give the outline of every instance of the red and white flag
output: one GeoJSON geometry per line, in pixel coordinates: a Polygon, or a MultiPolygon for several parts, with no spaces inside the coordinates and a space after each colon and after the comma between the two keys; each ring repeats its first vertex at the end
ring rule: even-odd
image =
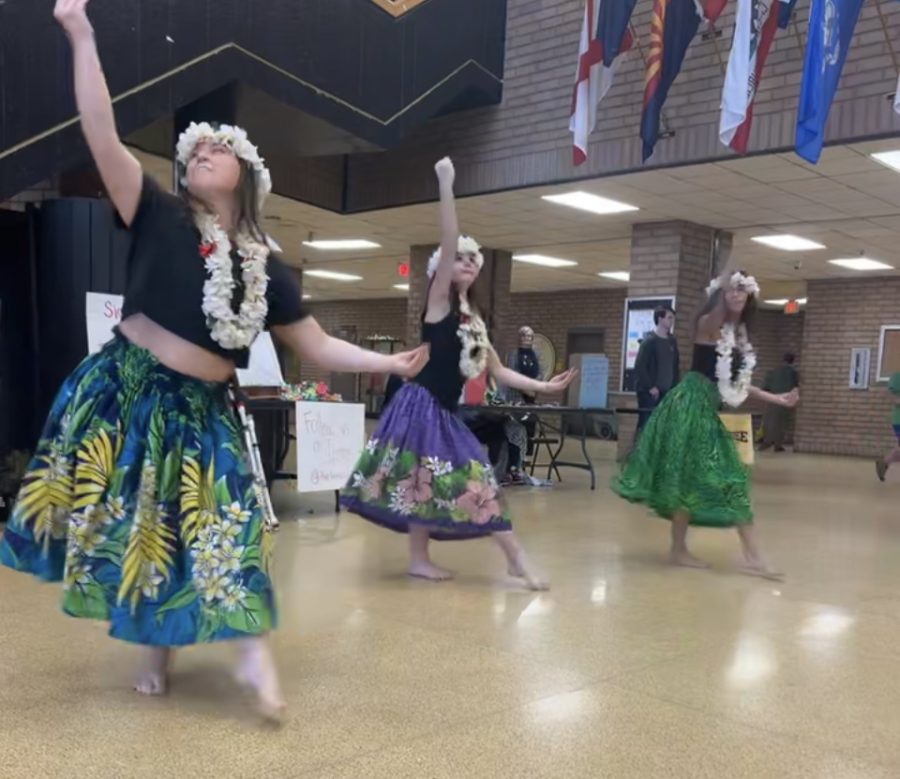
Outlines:
{"type": "Polygon", "coordinates": [[[765,62],[777,29],[780,25],[786,26],[794,3],[786,0],[738,0],[733,41],[723,88],[719,133],[721,142],[741,154],[746,153],[752,123],[753,105],[765,62]]]}
{"type": "Polygon", "coordinates": [[[634,4],[634,0],[585,0],[585,4],[578,59],[569,128],[573,135],[573,162],[576,167],[587,160],[588,138],[596,125],[598,106],[610,89],[621,54],[630,49],[633,43],[631,34],[625,27],[634,4]],[[601,15],[601,6],[605,3],[620,3],[624,8],[603,9],[610,12],[602,15],[606,24],[615,19],[621,20],[621,11],[628,5],[628,14],[624,19],[621,36],[617,36],[618,50],[615,57],[608,66],[604,65],[604,39],[608,31],[604,29],[598,29],[601,15]]]}

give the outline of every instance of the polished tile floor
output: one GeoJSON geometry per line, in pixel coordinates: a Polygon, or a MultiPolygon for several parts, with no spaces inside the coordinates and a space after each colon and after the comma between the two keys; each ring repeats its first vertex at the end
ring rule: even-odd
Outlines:
{"type": "MultiPolygon", "coordinates": [[[[283,622],[274,642],[291,708],[289,722],[279,732],[260,728],[229,678],[229,647],[201,647],[184,652],[178,659],[170,696],[148,701],[128,691],[131,648],[106,639],[103,626],[71,620],[57,611],[57,589],[0,569],[0,777],[321,777],[325,779],[600,777],[756,777],[899,777],[900,757],[900,478],[879,485],[869,462],[772,454],[763,457],[755,472],[759,529],[771,555],[790,575],[783,585],[740,577],[731,571],[738,546],[733,532],[694,532],[694,551],[714,564],[713,572],[668,569],[662,562],[668,526],[601,489],[591,494],[581,473],[548,491],[515,490],[510,497],[519,532],[555,584],[550,594],[527,593],[502,576],[501,556],[487,541],[437,545],[436,559],[460,572],[456,583],[436,585],[404,579],[404,539],[328,511],[329,497],[303,498],[282,492],[277,499],[285,525],[278,538],[277,563],[283,622]]],[[[612,472],[611,451],[599,449],[603,484],[612,472]]]]}

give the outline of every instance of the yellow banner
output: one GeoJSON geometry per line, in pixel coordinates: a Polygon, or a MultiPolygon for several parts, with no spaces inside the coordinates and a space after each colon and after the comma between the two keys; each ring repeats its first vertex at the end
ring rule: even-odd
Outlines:
{"type": "Polygon", "coordinates": [[[754,448],[752,418],[749,414],[724,413],[719,415],[726,429],[732,436],[743,464],[750,466],[754,465],[754,448]]]}

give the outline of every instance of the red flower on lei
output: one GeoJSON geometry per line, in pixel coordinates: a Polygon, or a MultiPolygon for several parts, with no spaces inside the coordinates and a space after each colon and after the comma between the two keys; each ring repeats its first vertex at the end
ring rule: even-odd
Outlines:
{"type": "Polygon", "coordinates": [[[205,259],[209,258],[217,249],[217,244],[214,242],[208,242],[200,245],[199,250],[200,255],[205,259]]]}

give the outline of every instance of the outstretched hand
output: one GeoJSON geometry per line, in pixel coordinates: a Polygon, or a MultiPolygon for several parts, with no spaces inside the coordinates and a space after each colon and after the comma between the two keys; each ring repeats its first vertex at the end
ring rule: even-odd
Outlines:
{"type": "Polygon", "coordinates": [[[782,405],[788,408],[792,408],[796,406],[800,399],[799,389],[795,388],[791,392],[779,395],[778,398],[778,402],[782,405]]]}
{"type": "Polygon", "coordinates": [[[72,40],[87,36],[93,36],[93,29],[86,11],[89,0],[56,0],[54,11],[54,17],[72,40]]]}
{"type": "Polygon", "coordinates": [[[455,169],[450,157],[444,157],[435,164],[435,171],[439,180],[443,184],[453,185],[455,179],[455,169]]]}
{"type": "Polygon", "coordinates": [[[553,377],[548,381],[544,382],[542,387],[541,392],[545,394],[558,394],[564,391],[578,375],[578,370],[573,368],[553,377]]]}
{"type": "Polygon", "coordinates": [[[392,356],[392,367],[390,372],[405,378],[411,378],[417,375],[424,367],[428,363],[430,356],[430,349],[427,344],[423,344],[415,349],[398,353],[392,356]]]}

